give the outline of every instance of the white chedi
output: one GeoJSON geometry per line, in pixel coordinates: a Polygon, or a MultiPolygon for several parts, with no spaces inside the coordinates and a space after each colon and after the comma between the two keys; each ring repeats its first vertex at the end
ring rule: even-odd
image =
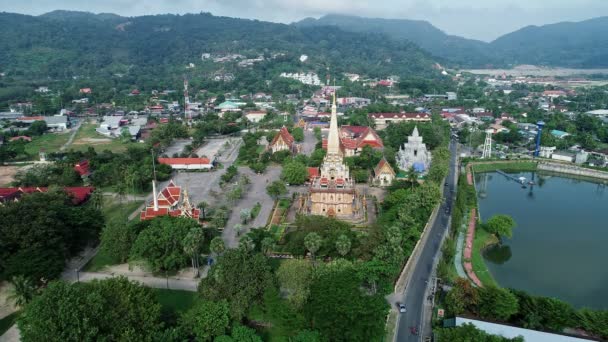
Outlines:
{"type": "Polygon", "coordinates": [[[408,170],[413,167],[416,172],[424,174],[428,171],[431,161],[431,153],[427,149],[420,135],[416,126],[411,136],[409,136],[406,144],[405,142],[398,152],[396,157],[398,165],[401,170],[408,170]]]}

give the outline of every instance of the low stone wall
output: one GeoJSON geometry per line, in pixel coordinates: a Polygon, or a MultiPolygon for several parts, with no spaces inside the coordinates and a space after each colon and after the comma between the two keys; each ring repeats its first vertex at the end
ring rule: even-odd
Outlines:
{"type": "Polygon", "coordinates": [[[592,178],[600,179],[604,180],[608,180],[608,172],[584,168],[572,165],[546,162],[542,162],[538,164],[538,170],[545,171],[553,172],[592,178]]]}

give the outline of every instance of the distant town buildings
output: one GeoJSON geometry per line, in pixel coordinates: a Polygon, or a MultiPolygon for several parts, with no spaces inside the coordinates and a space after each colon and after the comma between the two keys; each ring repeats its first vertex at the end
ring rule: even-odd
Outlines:
{"type": "Polygon", "coordinates": [[[431,118],[430,114],[426,113],[370,113],[369,118],[374,121],[376,129],[381,130],[387,127],[389,123],[410,122],[430,122],[431,118]]]}
{"type": "Polygon", "coordinates": [[[286,73],[284,72],[280,74],[281,77],[293,79],[305,84],[318,86],[322,85],[321,81],[316,73],[286,73]]]}

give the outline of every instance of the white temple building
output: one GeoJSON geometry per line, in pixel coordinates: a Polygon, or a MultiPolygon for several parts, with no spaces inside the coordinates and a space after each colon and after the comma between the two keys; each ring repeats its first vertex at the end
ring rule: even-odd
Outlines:
{"type": "Polygon", "coordinates": [[[427,173],[431,163],[431,153],[427,150],[426,146],[423,142],[422,136],[420,136],[416,125],[413,131],[412,135],[408,137],[408,142],[403,145],[398,152],[396,159],[398,165],[401,170],[409,170],[412,166],[416,172],[420,174],[424,174],[427,173]]]}

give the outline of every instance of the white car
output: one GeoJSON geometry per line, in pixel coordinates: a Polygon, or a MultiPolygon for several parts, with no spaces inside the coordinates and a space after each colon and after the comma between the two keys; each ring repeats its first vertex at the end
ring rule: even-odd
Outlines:
{"type": "Polygon", "coordinates": [[[398,301],[397,305],[399,309],[399,312],[402,313],[406,313],[406,310],[407,312],[405,305],[403,303],[399,303],[398,301]]]}

